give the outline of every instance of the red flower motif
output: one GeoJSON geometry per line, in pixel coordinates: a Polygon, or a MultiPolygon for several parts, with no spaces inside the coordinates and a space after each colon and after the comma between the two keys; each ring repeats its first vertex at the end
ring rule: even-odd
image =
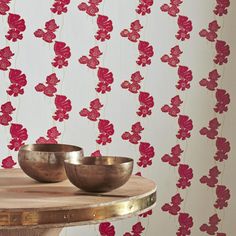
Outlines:
{"type": "Polygon", "coordinates": [[[11,66],[10,60],[9,62],[7,59],[6,59],[0,59],[0,70],[1,70],[5,71],[9,69],[7,68],[11,66]]]}
{"type": "Polygon", "coordinates": [[[4,113],[11,115],[9,114],[13,114],[11,113],[16,110],[12,105],[11,102],[7,102],[1,105],[1,113],[5,114],[4,113]]]}
{"type": "Polygon", "coordinates": [[[114,133],[114,128],[112,122],[111,124],[109,120],[104,120],[100,119],[98,123],[98,129],[100,133],[100,135],[99,135],[97,140],[95,141],[99,144],[106,145],[107,143],[111,143],[112,141],[111,137],[114,133]]]}
{"type": "Polygon", "coordinates": [[[175,136],[179,139],[185,140],[185,139],[190,137],[191,136],[190,132],[193,128],[192,120],[187,116],[183,115],[179,115],[178,121],[179,127],[180,128],[177,135],[175,136]]]}
{"type": "Polygon", "coordinates": [[[19,94],[23,94],[24,92],[24,91],[21,86],[20,86],[16,84],[11,84],[13,85],[10,85],[7,91],[7,93],[11,96],[13,95],[15,97],[19,95],[19,94]]]}
{"type": "Polygon", "coordinates": [[[99,83],[97,85],[96,91],[103,94],[107,92],[110,92],[111,90],[110,84],[112,84],[114,79],[113,78],[113,73],[108,70],[110,69],[104,68],[99,67],[98,70],[97,74],[99,81],[99,83]]]}
{"type": "Polygon", "coordinates": [[[148,211],[143,213],[138,216],[141,217],[145,218],[149,216],[150,215],[152,215],[152,210],[150,210],[148,211]]]}
{"type": "Polygon", "coordinates": [[[10,29],[7,33],[7,35],[5,36],[9,41],[13,40],[11,41],[16,42],[19,38],[19,40],[23,39],[23,34],[21,34],[21,32],[19,30],[15,29],[10,29]]]}
{"type": "Polygon", "coordinates": [[[178,236],[184,236],[191,235],[191,230],[190,230],[193,226],[193,220],[191,216],[187,213],[179,213],[179,215],[178,219],[180,227],[179,228],[176,234],[178,236]]]}
{"type": "Polygon", "coordinates": [[[208,30],[204,29],[199,32],[199,35],[202,37],[206,37],[207,40],[211,42],[214,42],[217,37],[218,36],[216,32],[219,31],[217,30],[221,28],[220,27],[215,19],[214,22],[213,20],[210,24],[209,22],[208,30]]]}
{"type": "Polygon", "coordinates": [[[96,99],[90,102],[90,109],[92,110],[89,110],[85,108],[80,111],[80,115],[83,117],[87,117],[89,120],[93,121],[97,121],[97,117],[98,118],[100,117],[100,113],[98,112],[103,106],[100,101],[99,99],[96,99]]]}
{"type": "Polygon", "coordinates": [[[215,208],[218,209],[223,209],[223,208],[228,206],[228,202],[227,202],[230,198],[230,190],[225,187],[227,186],[222,185],[218,185],[216,188],[216,193],[217,199],[214,205],[215,208]]]}
{"type": "Polygon", "coordinates": [[[200,130],[200,134],[202,135],[206,135],[209,139],[215,139],[218,134],[217,128],[218,129],[220,125],[220,124],[217,119],[218,118],[213,118],[213,119],[209,121],[209,123],[208,128],[205,127],[200,130]]]}
{"type": "Polygon", "coordinates": [[[166,112],[171,116],[176,117],[180,111],[180,109],[178,108],[183,102],[180,98],[178,94],[177,96],[176,96],[172,98],[171,99],[171,106],[167,105],[167,104],[162,107],[161,110],[162,112],[166,112]]]}
{"type": "Polygon", "coordinates": [[[183,200],[180,195],[179,193],[175,195],[171,198],[171,202],[170,204],[168,203],[164,204],[161,209],[163,210],[161,211],[165,211],[169,212],[169,214],[173,215],[177,215],[181,209],[180,206],[180,205],[183,200]]]}
{"type": "Polygon", "coordinates": [[[100,63],[98,59],[102,53],[99,48],[100,47],[96,46],[92,48],[91,48],[89,52],[89,57],[91,58],[89,58],[86,56],[82,56],[79,60],[80,63],[82,64],[86,64],[89,68],[94,69],[96,69],[98,64],[100,63]]]}
{"type": "Polygon", "coordinates": [[[139,159],[139,161],[137,163],[138,166],[145,168],[148,166],[151,166],[152,164],[152,159],[146,156],[141,156],[139,159]]]}
{"type": "Polygon", "coordinates": [[[177,184],[175,185],[179,188],[185,189],[185,188],[190,186],[191,184],[190,180],[193,178],[193,174],[192,167],[191,169],[188,165],[182,164],[180,164],[178,170],[179,175],[180,177],[177,184]]]}
{"type": "Polygon", "coordinates": [[[147,65],[150,65],[151,63],[151,59],[150,59],[154,54],[153,47],[148,43],[150,42],[142,41],[140,39],[138,46],[138,48],[140,55],[138,58],[139,59],[135,62],[139,65],[143,66],[143,67],[147,65]]]}
{"type": "Polygon", "coordinates": [[[171,0],[169,5],[167,4],[163,4],[161,7],[161,11],[166,12],[171,16],[176,17],[179,12],[180,12],[179,7],[182,2],[183,1],[177,0],[178,1],[174,0],[171,0]]]}
{"type": "Polygon", "coordinates": [[[225,41],[217,40],[215,46],[216,51],[217,53],[214,59],[214,61],[216,64],[223,65],[223,64],[228,62],[228,58],[227,58],[230,54],[230,48],[229,46],[225,41]]]}
{"type": "Polygon", "coordinates": [[[10,131],[11,137],[17,139],[23,140],[24,141],[28,139],[27,129],[22,127],[24,126],[20,124],[11,124],[10,131]]]}
{"type": "Polygon", "coordinates": [[[21,148],[20,147],[24,145],[25,144],[21,142],[24,142],[22,140],[17,138],[13,138],[10,142],[10,145],[9,143],[8,148],[11,150],[17,151],[21,148]]]}
{"type": "Polygon", "coordinates": [[[137,223],[132,226],[132,232],[133,234],[138,236],[141,235],[141,234],[145,229],[146,228],[142,226],[141,222],[139,222],[137,223]]]}
{"type": "Polygon", "coordinates": [[[205,224],[201,225],[200,230],[200,231],[205,232],[210,235],[216,235],[214,234],[218,231],[218,227],[217,226],[221,220],[219,218],[217,214],[212,215],[209,219],[209,225],[205,224]]]}
{"type": "Polygon", "coordinates": [[[13,168],[14,165],[16,165],[16,161],[15,163],[14,160],[13,161],[12,156],[9,156],[7,157],[2,160],[2,164],[1,167],[7,169],[13,168]]]}
{"type": "Polygon", "coordinates": [[[56,55],[52,64],[54,67],[58,67],[59,69],[65,66],[68,66],[68,63],[67,58],[68,60],[71,56],[71,54],[69,46],[65,46],[67,45],[63,42],[58,42],[57,40],[54,45],[54,51],[56,55]]]}
{"type": "Polygon", "coordinates": [[[0,3],[0,15],[6,15],[6,14],[10,9],[10,7],[6,4],[9,4],[11,0],[1,0],[0,3]]]}
{"type": "Polygon", "coordinates": [[[0,58],[4,59],[9,60],[13,57],[11,56],[14,56],[14,53],[11,52],[13,51],[11,51],[9,46],[1,49],[0,50],[0,58]]]}
{"type": "Polygon", "coordinates": [[[139,5],[137,7],[136,12],[141,15],[151,14],[149,13],[151,13],[151,9],[150,8],[153,4],[153,0],[141,0],[139,5]]]}
{"type": "Polygon", "coordinates": [[[89,4],[91,5],[89,5],[84,2],[82,2],[82,3],[78,5],[78,9],[81,11],[85,11],[88,15],[92,16],[96,16],[96,15],[99,11],[98,5],[103,1],[101,0],[89,0],[89,4]]]}
{"type": "Polygon", "coordinates": [[[138,144],[141,139],[141,136],[138,134],[142,134],[141,133],[144,129],[141,125],[141,124],[142,123],[138,122],[134,124],[133,123],[131,130],[132,133],[126,132],[125,131],[122,135],[122,139],[124,140],[128,140],[130,143],[134,144],[138,144]]]}
{"type": "Polygon", "coordinates": [[[136,20],[130,24],[130,31],[127,29],[122,30],[120,34],[122,37],[126,37],[132,42],[137,42],[140,37],[140,34],[138,33],[143,27],[140,22],[139,20],[136,20]]]}
{"type": "Polygon", "coordinates": [[[0,124],[4,126],[10,125],[9,124],[9,122],[12,121],[12,117],[8,114],[6,113],[2,113],[4,114],[0,115],[0,124]]]}
{"type": "Polygon", "coordinates": [[[209,73],[208,79],[205,79],[205,78],[200,81],[199,84],[202,86],[207,88],[208,90],[212,91],[216,90],[214,89],[217,88],[218,84],[217,82],[218,80],[221,76],[219,75],[217,70],[216,69],[210,72],[209,73]]]}
{"type": "Polygon", "coordinates": [[[230,102],[230,97],[229,95],[225,90],[221,89],[217,89],[215,95],[217,100],[217,104],[215,106],[214,111],[221,114],[222,113],[228,111],[228,107],[227,106],[230,102]]]}
{"type": "Polygon", "coordinates": [[[179,64],[180,61],[179,58],[182,53],[182,52],[177,44],[176,46],[172,47],[170,52],[170,56],[166,54],[161,57],[161,61],[165,63],[168,63],[170,66],[175,67],[179,64]]]}
{"type": "Polygon", "coordinates": [[[101,236],[115,236],[115,229],[113,225],[109,222],[103,222],[105,223],[101,223],[99,226],[99,231],[101,236]]]}
{"type": "Polygon", "coordinates": [[[215,160],[221,162],[228,159],[228,153],[230,150],[230,145],[229,140],[228,142],[225,138],[219,137],[217,137],[216,142],[217,151],[214,157],[215,160]]]}
{"type": "Polygon", "coordinates": [[[218,182],[218,179],[217,178],[221,172],[219,171],[217,166],[215,166],[209,170],[209,176],[210,177],[206,176],[201,177],[200,182],[203,184],[207,184],[207,186],[211,187],[215,187],[218,182]]]}
{"type": "Polygon", "coordinates": [[[46,143],[51,144],[56,144],[57,142],[58,137],[62,134],[58,131],[57,127],[53,126],[55,127],[50,128],[47,132],[47,135],[48,139],[47,139],[43,137],[38,138],[36,141],[37,144],[42,144],[46,143]]]}
{"type": "Polygon", "coordinates": [[[62,110],[56,110],[53,117],[54,120],[61,122],[68,119],[69,117],[68,113],[66,111],[62,110]]]}
{"type": "Polygon", "coordinates": [[[52,65],[55,67],[58,67],[59,69],[63,67],[67,67],[68,65],[68,61],[66,60],[67,59],[61,56],[57,56],[56,58],[55,56],[53,63],[52,61],[52,65]]]}
{"type": "Polygon", "coordinates": [[[53,13],[60,15],[63,13],[66,13],[68,9],[67,10],[67,6],[70,2],[70,0],[55,0],[53,4],[52,8],[50,8],[53,13]]]}
{"type": "Polygon", "coordinates": [[[183,151],[180,147],[179,143],[178,145],[177,145],[173,147],[172,147],[171,151],[171,155],[167,154],[166,154],[160,159],[164,162],[167,162],[168,163],[172,166],[177,166],[180,161],[180,156],[183,151]]]}
{"type": "Polygon", "coordinates": [[[109,34],[113,29],[112,21],[108,19],[108,17],[107,16],[99,15],[98,16],[97,20],[97,24],[99,28],[98,32],[97,30],[97,35],[95,35],[95,37],[97,40],[101,40],[102,42],[106,40],[106,39],[110,39],[110,34],[109,34]]]}
{"type": "Polygon", "coordinates": [[[216,0],[217,4],[213,12],[217,15],[219,16],[223,16],[225,13],[225,16],[228,12],[227,8],[230,6],[230,1],[228,0],[216,0]]]}
{"type": "Polygon", "coordinates": [[[93,154],[92,152],[90,156],[97,157],[103,156],[102,155],[100,151],[101,150],[97,150],[93,152],[93,154]]]}
{"type": "Polygon", "coordinates": [[[153,97],[148,93],[146,92],[140,92],[139,96],[139,100],[140,104],[139,111],[137,113],[139,116],[146,117],[147,115],[151,115],[152,111],[151,113],[150,107],[151,109],[154,105],[153,97]]]}
{"type": "Polygon", "coordinates": [[[179,30],[176,35],[176,38],[179,40],[183,41],[190,38],[190,34],[189,34],[192,30],[192,24],[191,20],[187,19],[189,18],[185,16],[179,16],[178,18],[178,22],[179,30]]]}

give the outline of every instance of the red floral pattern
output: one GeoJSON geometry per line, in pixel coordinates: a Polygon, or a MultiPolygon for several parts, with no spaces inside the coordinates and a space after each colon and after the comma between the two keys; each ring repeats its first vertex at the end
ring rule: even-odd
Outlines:
{"type": "Polygon", "coordinates": [[[190,83],[192,80],[193,79],[192,72],[188,67],[184,66],[179,66],[178,71],[178,73],[179,79],[177,84],[176,87],[178,90],[182,90],[183,91],[190,88],[190,83]]]}
{"type": "Polygon", "coordinates": [[[230,102],[230,98],[229,93],[225,92],[227,91],[223,89],[217,89],[215,94],[217,102],[215,106],[214,111],[220,114],[224,112],[227,112],[228,110],[228,106],[227,106],[230,102]]]}
{"type": "Polygon", "coordinates": [[[154,148],[150,143],[144,142],[140,142],[139,147],[140,157],[138,162],[137,163],[138,166],[145,168],[148,166],[152,165],[152,158],[154,157],[155,153],[154,148]]]}
{"type": "Polygon", "coordinates": [[[103,54],[100,50],[98,46],[94,46],[96,47],[91,48],[89,52],[89,57],[85,56],[83,56],[79,59],[79,63],[87,65],[90,69],[96,69],[100,62],[99,62],[98,58],[103,54]]]}
{"type": "Polygon", "coordinates": [[[208,41],[213,42],[217,39],[218,35],[217,36],[217,32],[220,28],[220,27],[215,19],[214,21],[210,22],[208,26],[208,30],[204,29],[199,32],[199,34],[201,37],[205,37],[208,41]]]}
{"type": "Polygon", "coordinates": [[[10,125],[9,124],[12,120],[11,114],[16,110],[12,105],[11,102],[7,102],[1,105],[1,107],[0,114],[1,112],[0,119],[0,125],[6,126],[10,125]]]}
{"type": "Polygon", "coordinates": [[[192,167],[191,169],[188,165],[184,164],[180,164],[178,170],[179,175],[180,177],[177,184],[175,185],[179,188],[184,189],[190,186],[191,184],[191,179],[193,178],[193,174],[192,167]]]}
{"type": "Polygon", "coordinates": [[[132,42],[138,42],[138,41],[140,37],[139,31],[140,33],[140,31],[143,27],[140,22],[139,20],[137,20],[133,21],[130,25],[130,30],[126,29],[122,30],[120,34],[122,37],[126,37],[132,42]]]}
{"type": "Polygon", "coordinates": [[[97,23],[99,30],[98,30],[96,35],[95,36],[96,39],[102,42],[106,41],[104,40],[109,40],[110,38],[110,32],[112,32],[113,28],[112,21],[106,16],[102,15],[98,15],[97,19],[97,23]]]}
{"type": "Polygon", "coordinates": [[[58,130],[56,126],[53,127],[49,129],[48,128],[47,134],[47,138],[41,137],[36,140],[36,143],[39,144],[54,144],[58,143],[57,140],[61,134],[58,130]]]}
{"type": "Polygon", "coordinates": [[[53,62],[52,63],[53,66],[58,68],[60,69],[68,66],[68,61],[67,61],[71,56],[70,47],[65,45],[67,44],[63,42],[56,41],[54,44],[54,51],[56,55],[53,62]]]}
{"type": "Polygon", "coordinates": [[[209,220],[208,224],[205,224],[201,225],[200,230],[203,232],[205,232],[210,235],[215,235],[215,234],[218,230],[218,226],[217,226],[221,220],[220,219],[217,214],[212,215],[209,219],[209,220]]]}
{"type": "Polygon", "coordinates": [[[98,144],[105,145],[112,142],[111,136],[114,134],[114,127],[112,123],[108,120],[102,119],[100,119],[98,123],[98,129],[100,133],[97,140],[96,141],[98,144]]]}
{"type": "Polygon", "coordinates": [[[71,4],[70,3],[70,0],[54,0],[54,2],[51,8],[51,11],[56,14],[59,15],[60,15],[67,12],[68,8],[67,10],[67,5],[71,4]]]}
{"type": "Polygon", "coordinates": [[[179,8],[183,1],[179,0],[170,0],[170,4],[163,4],[161,7],[161,11],[166,12],[171,16],[174,17],[176,17],[180,11],[180,9],[179,8]]]}
{"type": "Polygon", "coordinates": [[[190,33],[192,30],[192,24],[191,20],[187,19],[189,18],[185,16],[179,16],[178,18],[178,22],[179,30],[176,35],[176,38],[179,40],[183,41],[187,39],[190,39],[190,33]]]}
{"type": "Polygon", "coordinates": [[[223,208],[228,206],[228,202],[227,202],[230,198],[230,191],[226,186],[222,185],[218,185],[216,188],[216,193],[217,199],[214,205],[215,208],[218,209],[223,209],[223,208]]]}
{"type": "Polygon", "coordinates": [[[213,118],[213,119],[209,121],[208,129],[207,127],[205,127],[200,130],[200,134],[203,135],[207,136],[210,139],[215,139],[218,134],[218,128],[220,127],[220,123],[219,123],[217,118],[213,118]]]}
{"type": "Polygon", "coordinates": [[[207,184],[207,186],[211,187],[215,187],[218,182],[218,176],[219,176],[221,172],[219,170],[217,166],[215,166],[209,170],[209,176],[210,177],[206,176],[201,177],[200,182],[203,184],[207,184]]]}
{"type": "Polygon", "coordinates": [[[18,151],[23,144],[24,146],[24,140],[25,142],[28,138],[28,136],[27,129],[22,126],[24,125],[12,123],[10,129],[10,133],[12,138],[8,146],[9,149],[11,150],[18,151]]]}
{"type": "Polygon", "coordinates": [[[180,206],[180,205],[183,200],[180,195],[179,193],[175,195],[171,198],[171,202],[170,204],[168,203],[164,204],[161,209],[164,211],[169,212],[169,214],[173,215],[177,215],[181,209],[180,206]]]}
{"type": "Polygon", "coordinates": [[[60,27],[56,24],[55,19],[52,19],[48,21],[45,24],[45,32],[43,29],[39,29],[34,32],[35,37],[40,38],[42,38],[45,42],[50,43],[52,43],[56,37],[56,33],[55,35],[56,30],[60,27]]]}
{"type": "Polygon", "coordinates": [[[103,222],[105,223],[101,223],[99,226],[99,231],[101,236],[115,236],[115,229],[113,225],[109,222],[103,222]]]}
{"type": "Polygon", "coordinates": [[[113,82],[114,81],[113,74],[108,68],[105,68],[99,67],[97,72],[97,76],[99,81],[95,90],[99,93],[104,94],[111,91],[111,86],[110,86],[113,82]]]}
{"type": "Polygon", "coordinates": [[[127,232],[122,236],[141,236],[142,233],[145,229],[146,228],[142,226],[141,222],[139,222],[135,224],[132,226],[132,230],[131,232],[127,232]]]}
{"type": "Polygon", "coordinates": [[[0,70],[6,71],[9,69],[7,68],[11,66],[10,58],[11,60],[14,55],[14,52],[13,54],[9,46],[1,49],[0,50],[0,70]]]}
{"type": "Polygon", "coordinates": [[[228,44],[224,41],[220,40],[217,40],[215,46],[216,51],[216,55],[214,59],[215,64],[222,65],[228,62],[228,58],[227,58],[230,54],[230,48],[228,44]]]}
{"type": "Polygon", "coordinates": [[[10,0],[0,0],[0,15],[6,15],[7,13],[10,9],[9,5],[8,4],[12,1],[10,0]]]}
{"type": "Polygon", "coordinates": [[[55,100],[54,102],[57,109],[54,114],[53,117],[54,120],[61,122],[68,119],[69,117],[68,111],[69,113],[72,109],[71,101],[66,96],[62,95],[56,95],[55,100]]]}
{"type": "Polygon", "coordinates": [[[161,110],[161,111],[169,114],[170,116],[177,117],[177,116],[180,111],[179,107],[183,102],[180,98],[178,94],[177,96],[176,96],[172,98],[171,99],[171,106],[167,105],[167,104],[162,107],[161,110]]]}
{"type": "Polygon", "coordinates": [[[216,14],[214,15],[222,16],[227,14],[228,13],[228,9],[227,9],[230,5],[230,1],[228,0],[216,0],[217,4],[213,12],[216,14]]]}
{"type": "Polygon", "coordinates": [[[96,99],[90,102],[90,110],[86,109],[88,108],[83,108],[80,112],[80,116],[84,117],[88,117],[87,118],[92,121],[97,121],[100,116],[99,110],[103,107],[103,106],[100,101],[99,99],[96,99]]]}
{"type": "Polygon", "coordinates": [[[228,154],[230,150],[230,145],[229,141],[225,140],[227,139],[222,137],[217,137],[216,142],[216,146],[217,150],[215,154],[214,159],[217,161],[222,162],[228,159],[228,154]]]}
{"type": "Polygon", "coordinates": [[[138,1],[141,3],[137,6],[136,12],[141,15],[143,16],[147,14],[150,14],[151,12],[151,7],[153,4],[153,0],[142,0],[138,1]]]}
{"type": "Polygon", "coordinates": [[[138,46],[138,49],[140,54],[136,62],[139,65],[143,67],[147,66],[145,65],[150,65],[151,63],[151,57],[154,55],[153,46],[150,45],[149,42],[145,41],[141,41],[140,39],[138,46]]]}
{"type": "Polygon", "coordinates": [[[141,126],[141,123],[140,122],[136,122],[136,123],[132,125],[131,132],[132,133],[128,132],[124,132],[122,135],[122,139],[124,140],[128,140],[130,143],[134,144],[138,144],[141,139],[141,134],[140,136],[141,132],[145,129],[141,126]]]}
{"type": "Polygon", "coordinates": [[[46,96],[51,97],[55,96],[54,95],[57,91],[57,90],[56,86],[59,81],[60,83],[60,81],[57,77],[55,73],[51,74],[46,77],[46,84],[40,83],[39,84],[35,86],[35,90],[38,92],[43,92],[46,96]]]}
{"type": "Polygon", "coordinates": [[[179,63],[180,62],[179,58],[182,53],[182,51],[181,51],[179,46],[177,45],[173,47],[172,47],[170,52],[170,56],[166,54],[161,57],[161,61],[165,63],[167,63],[172,67],[176,67],[179,63]]]}
{"type": "Polygon", "coordinates": [[[25,87],[27,83],[26,76],[27,75],[23,74],[21,70],[15,69],[10,69],[9,74],[9,79],[11,83],[11,84],[8,88],[7,93],[11,96],[17,97],[16,96],[24,94],[24,88],[22,87],[25,87]]]}
{"type": "Polygon", "coordinates": [[[217,88],[218,84],[217,82],[220,77],[221,77],[218,72],[217,69],[212,70],[214,71],[209,72],[209,74],[208,79],[205,79],[205,78],[200,81],[199,84],[202,86],[207,88],[208,90],[213,91],[217,88]]]}
{"type": "Polygon", "coordinates": [[[140,92],[139,97],[140,106],[138,112],[136,112],[138,116],[144,117],[149,116],[152,114],[151,108],[155,105],[154,104],[153,98],[149,93],[145,92],[140,92]]]}
{"type": "Polygon", "coordinates": [[[12,157],[13,156],[7,156],[9,157],[4,158],[2,161],[1,167],[5,169],[9,169],[14,167],[16,165],[16,161],[15,163],[12,157]]]}
{"type": "Polygon", "coordinates": [[[21,16],[16,14],[9,13],[8,17],[8,21],[9,29],[6,36],[5,36],[9,41],[16,42],[17,40],[21,40],[23,39],[23,35],[22,32],[24,32],[26,28],[25,22],[24,19],[21,19],[21,16]]]}
{"type": "Polygon", "coordinates": [[[138,92],[140,89],[141,88],[140,83],[144,78],[140,73],[140,71],[138,71],[134,72],[131,76],[131,80],[129,81],[126,80],[122,82],[121,86],[123,89],[127,89],[132,93],[138,93],[138,92]]]}
{"type": "Polygon", "coordinates": [[[81,11],[85,11],[89,16],[96,16],[96,15],[99,11],[99,7],[98,9],[99,4],[103,1],[101,0],[89,0],[88,3],[90,4],[88,4],[84,2],[83,2],[78,5],[78,9],[81,11]]]}
{"type": "Polygon", "coordinates": [[[176,146],[175,144],[175,146],[171,148],[171,155],[167,154],[166,154],[160,159],[164,162],[170,163],[168,164],[172,166],[177,166],[180,162],[180,157],[183,152],[183,151],[178,143],[176,146]]]}
{"type": "Polygon", "coordinates": [[[193,124],[191,119],[188,116],[184,115],[179,115],[178,122],[179,126],[179,130],[177,135],[175,136],[179,139],[186,140],[184,139],[190,138],[191,135],[190,132],[193,128],[193,124]]]}
{"type": "Polygon", "coordinates": [[[178,236],[186,236],[191,235],[191,229],[193,226],[193,218],[187,213],[180,213],[178,219],[179,224],[180,226],[176,234],[178,236]]]}

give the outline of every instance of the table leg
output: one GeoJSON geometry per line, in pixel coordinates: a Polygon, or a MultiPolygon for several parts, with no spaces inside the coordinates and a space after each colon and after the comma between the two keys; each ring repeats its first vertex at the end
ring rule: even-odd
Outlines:
{"type": "Polygon", "coordinates": [[[0,230],[0,236],[59,236],[60,232],[61,232],[62,228],[51,228],[47,229],[14,229],[0,230]]]}

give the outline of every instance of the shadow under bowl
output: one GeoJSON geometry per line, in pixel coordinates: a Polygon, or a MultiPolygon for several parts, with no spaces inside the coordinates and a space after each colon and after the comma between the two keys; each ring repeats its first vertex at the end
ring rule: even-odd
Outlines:
{"type": "Polygon", "coordinates": [[[80,160],[83,156],[83,148],[71,145],[61,144],[28,144],[30,145],[25,145],[21,147],[18,153],[18,161],[21,168],[28,176],[40,182],[59,182],[68,178],[65,172],[64,164],[64,160],[68,159],[71,160],[80,160]]]}
{"type": "Polygon", "coordinates": [[[101,157],[85,157],[81,159],[68,159],[64,161],[66,173],[68,178],[72,184],[81,189],[88,192],[108,192],[117,188],[125,184],[129,179],[132,173],[133,169],[133,159],[125,157],[107,156],[103,156],[101,157]]]}

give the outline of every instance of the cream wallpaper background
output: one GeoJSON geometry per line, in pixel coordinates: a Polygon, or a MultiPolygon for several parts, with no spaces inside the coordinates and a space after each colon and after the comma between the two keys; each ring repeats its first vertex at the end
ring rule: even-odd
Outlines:
{"type": "MultiPolygon", "coordinates": [[[[90,2],[98,4],[99,12],[93,17],[78,9],[79,0],[63,1],[38,1],[0,0],[0,49],[7,47],[15,54],[10,60],[11,64],[4,71],[3,51],[0,60],[0,105],[10,102],[15,109],[12,114],[4,116],[4,107],[1,107],[0,124],[0,160],[2,160],[2,168],[17,167],[17,145],[23,143],[46,142],[47,131],[54,127],[49,134],[51,142],[68,143],[83,146],[86,156],[98,150],[104,155],[117,155],[134,157],[136,163],[134,173],[140,172],[142,176],[155,180],[158,186],[157,205],[148,217],[136,216],[130,219],[112,222],[108,232],[99,230],[99,225],[65,228],[60,235],[115,235],[130,235],[132,226],[140,222],[144,230],[139,230],[131,235],[168,236],[176,235],[178,229],[183,231],[177,235],[204,235],[231,236],[235,235],[234,222],[236,215],[235,158],[236,83],[235,79],[236,35],[236,3],[232,0],[228,8],[228,1],[216,0],[183,1],[173,0],[171,4],[180,10],[175,18],[164,11],[169,8],[165,4],[170,4],[169,0],[151,1],[126,0],[112,1],[107,0],[90,2]],[[18,83],[9,80],[9,69],[19,69],[26,75],[27,84],[23,86],[24,92],[15,97],[7,93],[9,85],[18,83]],[[95,90],[99,81],[97,75],[98,67],[107,68],[112,72],[114,81],[110,84],[111,90],[103,94],[95,90]],[[221,162],[214,160],[217,136],[231,142],[227,160],[221,162]],[[187,165],[189,171],[181,170],[182,180],[178,174],[179,166],[174,167],[163,161],[163,155],[171,153],[171,148],[178,144],[183,153],[173,155],[181,160],[175,165],[187,165]],[[64,55],[61,59],[68,61],[68,65],[61,68],[55,67],[50,63],[55,59],[54,41],[63,42],[70,48],[71,56],[65,51],[56,51],[56,55],[64,55]],[[54,29],[56,38],[51,34],[52,43],[46,42],[39,37],[42,32],[38,30],[38,38],[33,33],[39,29],[44,29],[45,23],[53,19],[60,28],[54,29]],[[81,57],[89,55],[89,50],[97,45],[102,53],[98,59],[100,64],[96,66],[98,60],[94,59],[96,70],[78,62],[81,57]],[[41,92],[36,91],[35,87],[40,83],[46,84],[46,77],[55,72],[59,81],[49,92],[54,96],[48,96],[41,92]],[[144,79],[135,88],[141,88],[137,93],[132,93],[121,86],[123,82],[131,80],[131,74],[139,70],[144,79]],[[100,27],[104,26],[109,38],[102,42],[94,37],[98,31],[97,14],[107,16],[112,22],[112,30],[109,24],[101,23],[100,27]],[[204,78],[208,78],[208,73],[216,69],[220,76],[217,87],[213,92],[198,83],[204,78]],[[178,74],[179,65],[188,67],[192,72],[192,80],[187,82],[191,87],[183,91],[175,88],[180,76],[191,78],[189,73],[178,74]],[[230,55],[227,54],[227,47],[223,49],[222,59],[228,58],[228,62],[220,65],[213,61],[216,54],[216,40],[223,40],[230,48],[230,55]],[[229,109],[221,114],[213,110],[217,102],[215,97],[216,89],[222,89],[230,95],[230,104],[226,97],[220,99],[220,105],[229,109]],[[103,106],[91,116],[95,121],[87,118],[85,110],[81,113],[84,108],[89,109],[91,101],[98,99],[103,106]],[[143,28],[137,28],[132,42],[126,37],[124,29],[130,30],[130,24],[138,19],[143,28]],[[107,120],[113,125],[114,133],[109,135],[98,129],[99,119],[107,120]],[[208,24],[216,20],[219,28],[214,26],[212,43],[203,36],[205,31],[199,34],[203,29],[208,29],[208,24]],[[164,111],[171,102],[172,98],[178,96],[182,102],[171,115],[164,111]],[[8,24],[9,13],[18,14],[25,21],[26,29],[22,26],[22,22],[8,24]],[[174,214],[169,205],[172,198],[178,194],[182,200],[174,214]],[[5,37],[10,28],[24,37],[14,42],[5,37]],[[139,122],[143,128],[140,134],[131,137],[126,132],[131,132],[131,126],[139,122]],[[182,54],[177,50],[173,60],[169,59],[169,63],[177,63],[177,67],[170,66],[166,61],[171,49],[178,45],[182,54]],[[67,11],[59,15],[50,10],[53,4],[61,4],[67,7],[67,11]],[[71,101],[72,109],[66,104],[60,102],[55,106],[55,95],[62,95],[71,101]],[[21,132],[11,131],[12,124],[19,124],[27,129],[28,138],[21,132]],[[151,62],[145,66],[138,65],[136,62],[139,55],[146,55],[151,62]],[[142,16],[135,11],[140,3],[152,11],[142,16]],[[140,142],[149,144],[153,147],[155,154],[151,150],[140,153],[140,142]],[[149,100],[140,100],[139,91],[148,93],[153,99],[154,104],[149,100]],[[216,167],[211,179],[204,178],[208,185],[201,183],[199,179],[209,174],[209,170],[216,167]],[[215,117],[220,125],[214,124],[212,129],[200,132],[215,117]],[[136,113],[141,105],[150,112],[145,118],[136,113]],[[69,114],[69,118],[61,121],[52,117],[56,110],[65,117],[69,114]],[[142,50],[139,40],[147,42],[153,47],[154,56],[150,48],[142,50]],[[228,14],[216,15],[213,11],[218,4],[220,10],[228,9],[228,14]],[[96,142],[100,133],[108,140],[113,139],[103,145],[96,142]],[[223,186],[223,197],[216,196],[217,185],[223,186]],[[191,22],[184,21],[178,26],[179,15],[188,17],[191,22]],[[188,213],[189,221],[182,222],[178,217],[188,213]],[[220,209],[214,205],[218,197],[224,206],[220,209]],[[180,29],[180,35],[187,37],[183,41],[174,37],[180,29]],[[190,122],[182,122],[183,116],[187,116],[190,122]],[[214,216],[211,226],[208,222],[210,216],[214,216]],[[191,135],[184,140],[180,139],[187,133],[191,135]],[[176,184],[180,178],[181,183],[178,188],[176,184]],[[5,16],[6,5],[10,7],[5,16]],[[182,136],[176,137],[179,130],[182,136]],[[14,147],[9,146],[11,139],[14,147]],[[61,135],[55,134],[55,128],[61,135]],[[186,183],[190,186],[181,187],[186,183]],[[214,183],[216,178],[219,183],[214,183]],[[214,187],[210,187],[212,182],[214,187]]],[[[86,6],[82,4],[81,9],[86,6]]]]}

